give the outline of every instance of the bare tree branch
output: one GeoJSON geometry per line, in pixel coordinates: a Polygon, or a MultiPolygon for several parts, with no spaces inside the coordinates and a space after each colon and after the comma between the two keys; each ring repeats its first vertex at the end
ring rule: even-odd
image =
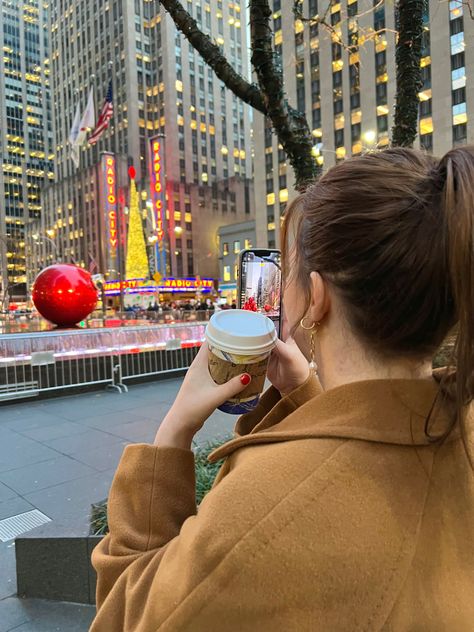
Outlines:
{"type": "Polygon", "coordinates": [[[470,18],[474,20],[474,8],[473,3],[469,0],[462,2],[462,5],[466,7],[469,13],[470,17],[470,18]]]}
{"type": "MultiPolygon", "coordinates": [[[[332,3],[329,1],[325,11],[322,15],[318,14],[313,16],[305,17],[302,10],[302,0],[294,0],[293,13],[296,19],[311,26],[315,25],[319,25],[331,35],[333,41],[343,47],[348,53],[352,53],[358,50],[362,44],[375,39],[385,33],[391,32],[397,34],[396,30],[385,28],[385,27],[376,31],[372,29],[362,29],[360,40],[357,44],[349,44],[345,42],[342,36],[342,30],[334,27],[328,19],[332,3]]],[[[364,11],[353,16],[351,19],[356,22],[362,17],[371,13],[384,4],[385,0],[379,0],[374,6],[364,11]]],[[[346,17],[341,23],[347,21],[346,17]]]]}
{"type": "Polygon", "coordinates": [[[200,29],[197,23],[184,8],[179,0],[162,0],[162,4],[169,13],[178,28],[199,53],[203,59],[214,71],[217,77],[237,96],[252,107],[264,114],[268,113],[262,93],[256,84],[250,83],[235,71],[221,51],[218,45],[213,42],[210,37],[204,34],[200,29]]]}
{"type": "Polygon", "coordinates": [[[250,15],[252,62],[255,71],[264,97],[267,113],[271,120],[279,140],[282,145],[295,172],[297,188],[301,190],[309,183],[313,181],[318,172],[317,164],[311,154],[312,142],[309,127],[304,113],[299,112],[290,106],[285,96],[282,73],[275,64],[275,54],[273,48],[273,32],[270,26],[272,13],[268,0],[250,0],[250,15]]]}
{"type": "Polygon", "coordinates": [[[235,95],[270,119],[279,141],[283,147],[294,170],[297,188],[301,190],[316,177],[320,170],[312,155],[312,140],[305,114],[290,107],[284,93],[282,72],[278,66],[273,48],[273,32],[270,26],[271,10],[267,0],[250,0],[250,13],[252,48],[252,63],[258,79],[258,86],[248,82],[233,69],[217,45],[201,31],[197,23],[183,7],[179,0],[162,0],[162,4],[168,12],[176,25],[215,73],[235,95]]]}

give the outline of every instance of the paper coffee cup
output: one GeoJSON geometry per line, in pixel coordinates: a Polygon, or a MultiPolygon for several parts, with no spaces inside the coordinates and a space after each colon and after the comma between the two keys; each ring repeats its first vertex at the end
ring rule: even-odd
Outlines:
{"type": "Polygon", "coordinates": [[[214,381],[218,384],[222,384],[243,373],[248,373],[252,378],[250,383],[237,397],[227,401],[218,409],[231,414],[240,414],[248,412],[254,409],[258,403],[260,395],[263,389],[270,355],[276,343],[277,335],[273,321],[264,315],[244,310],[224,310],[215,313],[211,318],[206,329],[206,337],[209,347],[209,371],[214,381]]]}

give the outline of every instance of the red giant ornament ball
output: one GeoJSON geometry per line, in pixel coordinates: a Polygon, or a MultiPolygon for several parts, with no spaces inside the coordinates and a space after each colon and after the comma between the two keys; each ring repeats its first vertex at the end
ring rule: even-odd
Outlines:
{"type": "Polygon", "coordinates": [[[53,323],[60,326],[72,326],[84,319],[95,309],[98,299],[98,293],[89,272],[77,266],[70,264],[54,264],[41,271],[34,282],[32,297],[34,305],[42,316],[53,323]]]}

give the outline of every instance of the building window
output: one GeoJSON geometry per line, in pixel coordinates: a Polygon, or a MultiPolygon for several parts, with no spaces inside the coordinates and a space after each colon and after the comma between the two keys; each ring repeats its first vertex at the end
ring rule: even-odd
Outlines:
{"type": "Polygon", "coordinates": [[[433,137],[432,133],[428,133],[420,136],[420,144],[423,149],[430,152],[433,148],[433,137]]]}
{"type": "Polygon", "coordinates": [[[388,129],[388,117],[389,116],[386,115],[382,116],[378,116],[377,119],[377,128],[379,133],[383,133],[387,131],[388,129]]]}
{"type": "Polygon", "coordinates": [[[376,85],[376,104],[379,105],[386,104],[387,102],[387,84],[385,83],[381,83],[376,85]]]}
{"type": "Polygon", "coordinates": [[[223,255],[225,256],[229,254],[229,244],[226,242],[224,242],[223,245],[223,255]]]}
{"type": "Polygon", "coordinates": [[[223,269],[223,280],[225,281],[229,281],[231,280],[230,265],[226,265],[223,269]]]}
{"type": "Polygon", "coordinates": [[[432,101],[430,98],[429,100],[423,101],[420,102],[420,118],[423,118],[432,114],[432,101]]]}
{"type": "Polygon", "coordinates": [[[466,91],[465,87],[464,87],[453,90],[452,94],[453,100],[453,105],[458,105],[465,102],[466,100],[466,91]]]}
{"type": "Polygon", "coordinates": [[[239,253],[241,249],[240,240],[236,240],[238,241],[234,241],[234,254],[238,254],[239,253]]]}
{"type": "Polygon", "coordinates": [[[457,125],[453,126],[453,140],[455,144],[463,144],[467,139],[467,123],[457,125]]]}
{"type": "Polygon", "coordinates": [[[350,98],[350,103],[351,109],[355,109],[360,107],[360,93],[358,92],[356,93],[351,95],[350,98]]]}

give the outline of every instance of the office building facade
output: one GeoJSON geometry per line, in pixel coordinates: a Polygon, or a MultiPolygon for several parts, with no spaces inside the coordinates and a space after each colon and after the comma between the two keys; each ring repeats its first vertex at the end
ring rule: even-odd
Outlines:
{"type": "MultiPolygon", "coordinates": [[[[250,125],[249,110],[226,90],[176,28],[157,0],[92,0],[88,2],[73,0],[52,0],[51,19],[54,128],[57,159],[57,180],[44,193],[45,212],[29,239],[45,245],[37,268],[58,258],[107,274],[108,279],[118,278],[117,264],[111,268],[104,216],[104,153],[115,156],[114,175],[117,195],[116,208],[120,237],[125,249],[128,199],[128,166],[134,165],[152,275],[166,256],[167,268],[158,270],[165,276],[218,276],[216,231],[219,225],[247,218],[253,213],[254,196],[251,187],[250,125]],[[100,109],[110,80],[112,81],[114,114],[108,128],[96,146],[82,146],[78,170],[71,160],[67,140],[78,100],[84,108],[90,88],[95,88],[96,110],[100,109]],[[159,143],[160,181],[163,186],[161,216],[157,217],[155,193],[156,175],[153,171],[157,159],[153,157],[153,140],[159,143]],[[50,236],[56,246],[41,238],[42,234],[50,236]]],[[[218,42],[241,71],[247,75],[245,16],[245,2],[228,3],[217,0],[197,0],[186,6],[204,30],[218,42]]]]}
{"type": "Polygon", "coordinates": [[[0,38],[0,77],[0,157],[2,164],[0,171],[0,291],[1,302],[5,305],[11,300],[22,300],[26,294],[25,227],[40,216],[40,190],[53,176],[53,149],[50,92],[50,73],[48,21],[48,5],[38,0],[1,0],[0,38]]]}
{"type": "MultiPolygon", "coordinates": [[[[282,63],[285,87],[290,103],[305,112],[314,141],[314,158],[325,169],[349,156],[356,156],[367,150],[389,146],[395,95],[395,12],[393,3],[343,0],[330,2],[327,17],[332,32],[320,25],[295,20],[292,10],[293,3],[272,0],[275,50],[282,63]]],[[[445,3],[430,0],[424,18],[421,67],[423,84],[419,96],[419,134],[415,145],[440,156],[454,145],[474,141],[474,127],[468,122],[474,115],[474,82],[470,78],[474,73],[474,22],[462,0],[451,0],[445,3]]],[[[255,154],[265,159],[255,161],[255,181],[256,199],[267,201],[257,211],[257,243],[273,247],[280,243],[281,217],[288,201],[294,194],[294,178],[289,164],[269,124],[257,113],[254,126],[255,154]]],[[[327,9],[329,3],[322,0],[305,0],[302,7],[304,17],[316,16],[327,9]]]]}
{"type": "Polygon", "coordinates": [[[241,250],[256,247],[255,220],[248,221],[219,227],[218,232],[219,254],[219,287],[221,290],[221,297],[226,299],[228,303],[238,300],[239,264],[239,254],[241,250]]]}

